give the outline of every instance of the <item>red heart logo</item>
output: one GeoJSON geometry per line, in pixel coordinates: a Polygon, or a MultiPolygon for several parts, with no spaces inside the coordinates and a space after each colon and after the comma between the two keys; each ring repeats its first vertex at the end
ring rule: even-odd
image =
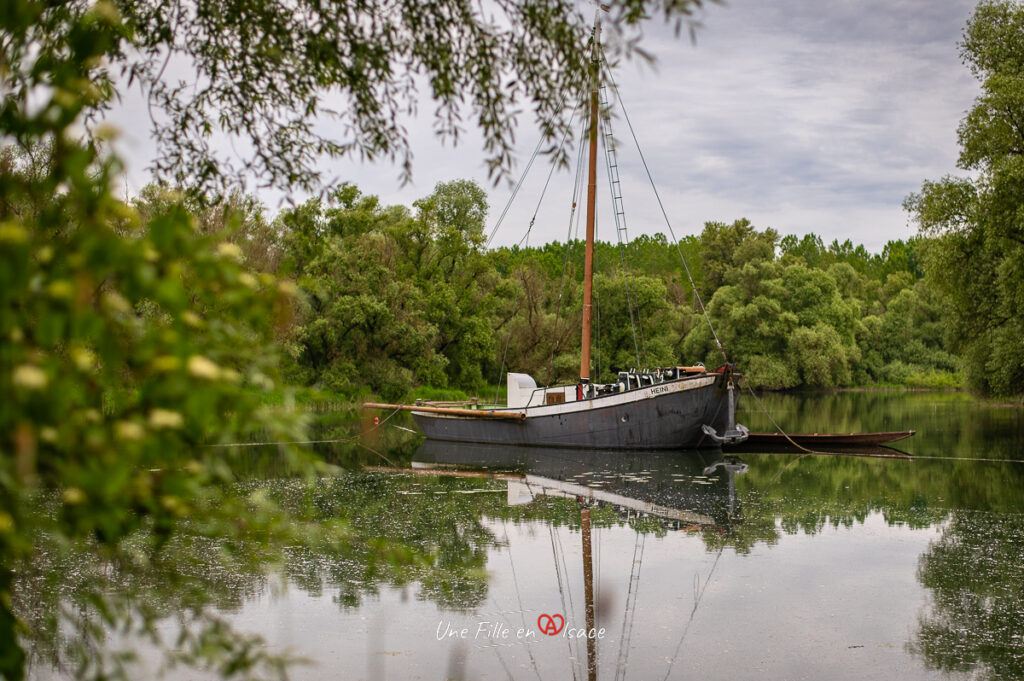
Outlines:
{"type": "Polygon", "coordinates": [[[541,632],[550,636],[556,635],[561,632],[564,627],[565,622],[564,617],[560,614],[549,615],[547,614],[541,614],[538,618],[537,623],[541,632]],[[556,625],[555,619],[559,620],[556,625]]]}

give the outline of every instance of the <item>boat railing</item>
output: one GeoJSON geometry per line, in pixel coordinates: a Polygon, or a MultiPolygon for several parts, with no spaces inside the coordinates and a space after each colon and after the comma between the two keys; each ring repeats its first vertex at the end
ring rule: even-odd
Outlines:
{"type": "MultiPolygon", "coordinates": [[[[707,371],[703,363],[691,366],[678,366],[651,370],[643,369],[618,372],[616,383],[604,384],[585,384],[583,399],[596,399],[643,388],[662,383],[705,374],[707,371]]],[[[579,384],[573,385],[538,387],[532,390],[525,407],[533,407],[566,402],[577,401],[579,384]],[[548,395],[560,395],[563,399],[549,401],[548,395]]]]}

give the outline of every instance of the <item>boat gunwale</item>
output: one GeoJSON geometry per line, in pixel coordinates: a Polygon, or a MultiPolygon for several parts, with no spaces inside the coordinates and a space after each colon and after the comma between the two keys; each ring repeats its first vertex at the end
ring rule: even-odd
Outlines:
{"type": "MultiPolygon", "coordinates": [[[[408,411],[419,417],[437,419],[464,420],[472,420],[486,417],[486,412],[520,413],[525,417],[519,423],[525,423],[527,419],[549,417],[575,413],[584,411],[589,412],[622,406],[648,399],[657,399],[658,395],[645,394],[646,389],[661,386],[667,386],[711,378],[716,379],[708,384],[685,388],[671,392],[682,392],[698,388],[714,386],[718,379],[726,375],[722,372],[705,372],[700,374],[689,375],[639,388],[597,396],[583,400],[554,404],[543,404],[526,407],[497,407],[480,410],[481,416],[465,414],[450,414],[434,412],[417,411],[414,406],[408,411]],[[621,402],[597,404],[573,410],[561,410],[566,407],[578,404],[598,402],[607,398],[621,397],[632,393],[632,398],[621,402]],[[544,413],[537,412],[544,409],[544,413]]],[[[572,387],[572,383],[565,386],[551,386],[547,389],[562,387],[572,387]]],[[[735,372],[733,378],[741,378],[742,374],[735,372]]]]}

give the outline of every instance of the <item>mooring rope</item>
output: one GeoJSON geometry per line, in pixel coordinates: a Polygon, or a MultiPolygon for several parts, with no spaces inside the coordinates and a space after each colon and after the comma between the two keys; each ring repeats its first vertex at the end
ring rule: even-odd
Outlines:
{"type": "Polygon", "coordinates": [[[208,448],[251,447],[261,446],[284,445],[300,445],[323,444],[346,443],[354,441],[369,433],[381,427],[391,418],[403,408],[407,404],[400,404],[382,420],[376,423],[366,431],[347,438],[315,440],[301,441],[276,441],[254,442],[220,443],[200,445],[203,447],[208,448]]]}
{"type": "Polygon", "coordinates": [[[829,455],[835,453],[817,451],[809,449],[800,445],[791,438],[779,425],[767,410],[748,383],[746,387],[760,409],[768,418],[774,426],[778,433],[782,434],[793,446],[809,454],[820,454],[829,455]]]}

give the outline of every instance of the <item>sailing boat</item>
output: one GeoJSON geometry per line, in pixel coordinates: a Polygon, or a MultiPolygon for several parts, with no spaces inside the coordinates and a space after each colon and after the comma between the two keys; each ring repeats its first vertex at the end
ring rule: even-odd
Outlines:
{"type": "Polygon", "coordinates": [[[598,23],[594,35],[593,75],[589,106],[589,158],[582,319],[582,345],[579,382],[570,385],[538,387],[533,377],[520,373],[507,374],[507,400],[505,408],[483,409],[463,409],[425,404],[407,405],[366,404],[370,407],[410,410],[418,427],[428,439],[462,442],[597,449],[672,449],[721,446],[741,442],[749,436],[746,427],[735,422],[738,375],[728,362],[713,372],[703,366],[671,367],[639,372],[620,372],[614,384],[598,384],[591,381],[591,319],[593,283],[599,113],[599,83],[600,61],[598,23]]]}

